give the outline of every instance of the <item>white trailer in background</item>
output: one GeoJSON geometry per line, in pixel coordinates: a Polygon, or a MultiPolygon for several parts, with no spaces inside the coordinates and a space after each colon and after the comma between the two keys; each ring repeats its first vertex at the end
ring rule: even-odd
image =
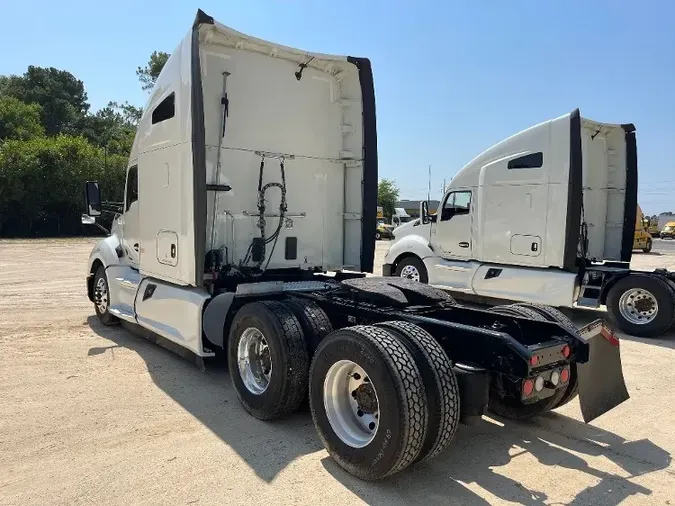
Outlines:
{"type": "Polygon", "coordinates": [[[576,111],[527,129],[493,146],[466,165],[452,180],[434,217],[423,210],[422,218],[395,230],[395,238],[385,258],[384,275],[415,279],[459,294],[568,307],[598,308],[606,304],[611,319],[623,330],[637,336],[656,336],[666,331],[675,322],[675,291],[672,274],[664,271],[646,273],[630,271],[637,206],[637,154],[635,126],[606,124],[584,118],[576,111]]]}
{"type": "MultiPolygon", "coordinates": [[[[541,306],[513,306],[486,311],[462,307],[443,292],[413,281],[364,277],[373,270],[378,176],[374,88],[368,59],[309,53],[254,38],[226,27],[199,10],[193,27],[172,53],[156,83],[141,119],[128,166],[124,200],[108,237],[94,246],[86,270],[88,294],[102,325],[125,324],[176,344],[203,360],[220,352],[226,357],[233,386],[244,409],[257,419],[274,420],[295,411],[307,397],[320,439],[334,459],[349,472],[364,479],[378,479],[440,454],[452,440],[459,420],[479,417],[488,409],[511,418],[527,418],[557,408],[579,395],[585,419],[590,421],[626,399],[617,342],[599,321],[579,331],[552,309],[541,306]]],[[[86,223],[94,222],[103,209],[98,182],[86,183],[86,223]]]]}

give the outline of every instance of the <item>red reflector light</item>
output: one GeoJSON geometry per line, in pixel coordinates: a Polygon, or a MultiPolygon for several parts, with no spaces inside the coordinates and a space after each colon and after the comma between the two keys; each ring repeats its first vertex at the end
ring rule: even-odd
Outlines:
{"type": "Polygon", "coordinates": [[[560,374],[560,379],[561,383],[566,383],[569,381],[570,375],[570,371],[567,367],[563,368],[560,374]]]}
{"type": "Polygon", "coordinates": [[[566,345],[561,349],[562,354],[565,358],[569,358],[571,351],[570,347],[567,345],[566,345]]]}
{"type": "Polygon", "coordinates": [[[530,357],[530,364],[531,366],[535,366],[537,365],[539,361],[538,356],[534,355],[530,357]]]}
{"type": "Polygon", "coordinates": [[[528,396],[532,394],[534,387],[534,383],[531,379],[526,379],[523,383],[522,391],[524,396],[528,396]]]}

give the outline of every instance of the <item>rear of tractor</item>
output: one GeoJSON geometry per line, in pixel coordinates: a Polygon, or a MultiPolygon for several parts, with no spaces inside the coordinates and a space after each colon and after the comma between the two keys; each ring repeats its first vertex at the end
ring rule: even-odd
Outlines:
{"type": "Polygon", "coordinates": [[[618,342],[600,321],[578,330],[560,312],[544,306],[517,304],[481,310],[458,306],[449,295],[419,283],[393,278],[359,278],[337,282],[327,281],[322,290],[306,289],[294,282],[262,300],[242,299],[235,305],[227,342],[230,374],[240,402],[250,414],[264,421],[282,417],[296,410],[307,397],[317,432],[327,451],[340,466],[360,479],[375,480],[397,473],[412,464],[436,457],[450,445],[460,420],[470,424],[489,411],[506,418],[524,419],[555,409],[579,395],[586,422],[627,399],[618,350],[618,342]],[[593,373],[597,363],[610,361],[597,369],[601,374],[593,373]]]}

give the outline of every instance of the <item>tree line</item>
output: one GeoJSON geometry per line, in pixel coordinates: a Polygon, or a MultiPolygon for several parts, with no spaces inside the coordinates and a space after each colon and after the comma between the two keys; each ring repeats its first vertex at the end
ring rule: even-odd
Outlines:
{"type": "MultiPolygon", "coordinates": [[[[142,109],[126,102],[120,103],[111,100],[106,107],[92,113],[84,83],[68,71],[49,67],[29,66],[23,75],[0,76],[0,237],[22,237],[82,235],[92,233],[91,228],[80,225],[80,216],[84,208],[83,190],[85,180],[101,181],[105,200],[121,201],[123,197],[126,167],[142,109]]],[[[136,73],[144,89],[151,89],[169,54],[155,51],[146,66],[137,68],[136,73]]]]}

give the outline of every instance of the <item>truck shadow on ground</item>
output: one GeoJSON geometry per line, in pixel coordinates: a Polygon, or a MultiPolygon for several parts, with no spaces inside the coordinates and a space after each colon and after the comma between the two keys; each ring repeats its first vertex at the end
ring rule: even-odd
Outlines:
{"type": "MultiPolygon", "coordinates": [[[[629,497],[647,498],[653,491],[629,480],[641,475],[668,468],[671,461],[670,454],[647,439],[629,442],[614,434],[579,422],[560,414],[548,414],[530,423],[518,423],[503,421],[503,426],[486,421],[475,427],[461,426],[455,438],[446,452],[429,463],[422,463],[381,483],[364,483],[347,474],[328,457],[321,460],[326,470],[369,504],[416,503],[423,497],[425,504],[448,504],[450,499],[464,505],[486,505],[491,503],[472,492],[469,487],[483,489],[500,500],[527,505],[543,505],[552,503],[547,491],[527,487],[518,480],[501,474],[499,468],[519,459],[523,459],[522,473],[515,467],[515,474],[521,475],[532,470],[531,459],[536,459],[537,472],[549,484],[559,482],[572,498],[564,504],[573,505],[617,505],[629,497]],[[603,456],[613,464],[608,467],[618,468],[615,473],[596,468],[585,460],[603,456]],[[584,488],[574,485],[590,482],[596,483],[584,488]],[[550,479],[557,474],[559,479],[550,479]]],[[[514,474],[512,465],[507,472],[514,474]]]]}
{"type": "MultiPolygon", "coordinates": [[[[333,477],[369,504],[417,503],[483,505],[491,504],[468,488],[474,485],[501,499],[528,505],[547,505],[548,496],[545,490],[529,489],[516,480],[501,474],[497,468],[528,454],[537,459],[540,473],[550,482],[550,474],[564,470],[561,479],[569,479],[571,472],[584,474],[577,480],[594,481],[595,485],[576,492],[570,504],[600,504],[615,505],[633,495],[650,496],[651,490],[631,482],[629,478],[667,468],[672,460],[670,454],[648,440],[628,442],[619,436],[561,415],[550,414],[531,424],[507,422],[502,426],[487,421],[476,427],[461,426],[449,450],[429,463],[418,464],[391,478],[375,483],[363,482],[346,473],[327,456],[322,459],[323,466],[333,477]],[[616,474],[596,469],[585,461],[584,456],[593,457],[603,456],[619,468],[616,474]]],[[[224,365],[218,360],[209,360],[202,371],[194,363],[122,327],[104,327],[92,315],[87,321],[93,332],[112,343],[90,348],[87,355],[93,356],[120,348],[131,349],[143,359],[155,384],[235,451],[268,484],[295,459],[322,449],[306,406],[290,418],[273,422],[261,422],[248,415],[239,404],[224,365]]]]}

